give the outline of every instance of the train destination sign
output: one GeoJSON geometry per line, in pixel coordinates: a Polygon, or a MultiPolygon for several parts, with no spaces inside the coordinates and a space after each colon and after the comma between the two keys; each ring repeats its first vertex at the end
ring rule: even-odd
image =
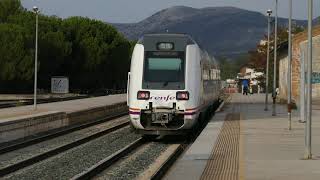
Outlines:
{"type": "Polygon", "coordinates": [[[157,44],[157,49],[160,50],[173,50],[174,48],[174,44],[169,42],[162,42],[157,44]]]}

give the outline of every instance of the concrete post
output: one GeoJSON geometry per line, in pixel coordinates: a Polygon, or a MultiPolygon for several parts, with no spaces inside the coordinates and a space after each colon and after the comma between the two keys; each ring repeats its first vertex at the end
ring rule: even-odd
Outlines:
{"type": "MultiPolygon", "coordinates": [[[[306,108],[305,106],[306,102],[305,98],[306,92],[305,83],[306,85],[305,78],[306,80],[305,72],[306,74],[305,67],[305,61],[306,57],[305,52],[301,50],[300,69],[300,80],[301,78],[300,87],[300,122],[304,122],[306,121],[305,112],[306,108]]],[[[303,49],[302,47],[301,45],[301,49],[303,49]]]]}
{"type": "Polygon", "coordinates": [[[287,78],[288,84],[287,90],[288,88],[288,95],[287,99],[288,109],[288,129],[291,130],[292,123],[291,122],[291,113],[292,109],[291,104],[292,104],[291,99],[292,99],[291,84],[291,73],[292,55],[292,0],[289,0],[289,18],[288,27],[289,25],[288,32],[288,71],[287,78]]]}
{"type": "Polygon", "coordinates": [[[306,140],[305,159],[312,159],[311,145],[312,141],[311,137],[312,133],[312,84],[312,30],[313,10],[313,0],[308,0],[308,52],[307,71],[307,109],[306,113],[307,117],[306,122],[306,132],[307,132],[306,136],[306,140]]]}
{"type": "Polygon", "coordinates": [[[277,39],[278,21],[278,0],[276,0],[275,17],[275,31],[274,48],[274,69],[273,86],[273,103],[272,116],[276,116],[276,89],[277,71],[277,39]]]}
{"type": "Polygon", "coordinates": [[[268,92],[269,88],[269,69],[270,53],[270,27],[271,19],[270,21],[271,15],[271,11],[272,10],[268,11],[268,33],[267,52],[267,56],[266,73],[266,87],[265,91],[266,95],[265,100],[265,109],[263,110],[268,111],[268,102],[269,90],[268,92]]]}
{"type": "Polygon", "coordinates": [[[35,49],[35,61],[34,72],[35,70],[34,75],[34,110],[37,110],[37,67],[38,61],[37,63],[38,59],[38,11],[36,11],[36,32],[35,49]]]}

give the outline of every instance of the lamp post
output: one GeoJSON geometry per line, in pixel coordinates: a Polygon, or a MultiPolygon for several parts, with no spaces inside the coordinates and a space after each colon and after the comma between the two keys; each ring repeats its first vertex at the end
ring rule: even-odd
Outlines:
{"type": "Polygon", "coordinates": [[[38,7],[34,6],[33,9],[33,10],[36,15],[36,31],[35,48],[35,59],[34,76],[34,110],[37,110],[37,66],[38,62],[37,64],[38,58],[38,16],[40,11],[39,11],[38,7]]]}
{"type": "Polygon", "coordinates": [[[313,43],[312,42],[312,29],[313,9],[313,0],[308,0],[308,48],[307,67],[307,96],[307,106],[306,117],[307,115],[306,124],[306,136],[305,159],[312,159],[311,146],[311,138],[312,132],[311,134],[312,127],[311,129],[312,123],[312,98],[311,100],[312,94],[312,47],[313,43]]]}
{"type": "Polygon", "coordinates": [[[288,129],[291,130],[292,123],[291,122],[291,109],[292,111],[291,102],[292,94],[291,89],[292,91],[291,82],[291,76],[292,52],[292,0],[289,0],[289,11],[288,34],[288,70],[287,79],[288,85],[287,83],[288,95],[287,99],[288,107],[288,129]]]}
{"type": "Polygon", "coordinates": [[[269,87],[269,68],[270,52],[270,27],[272,10],[269,9],[267,12],[268,16],[268,31],[267,48],[267,56],[266,73],[266,87],[265,94],[266,92],[265,102],[265,109],[263,110],[268,111],[268,99],[269,91],[268,93],[269,87]]]}
{"type": "Polygon", "coordinates": [[[272,93],[273,99],[273,105],[272,116],[276,116],[276,87],[277,71],[277,39],[278,23],[278,0],[276,0],[275,13],[275,30],[274,47],[274,69],[273,86],[273,95],[272,93]]]}

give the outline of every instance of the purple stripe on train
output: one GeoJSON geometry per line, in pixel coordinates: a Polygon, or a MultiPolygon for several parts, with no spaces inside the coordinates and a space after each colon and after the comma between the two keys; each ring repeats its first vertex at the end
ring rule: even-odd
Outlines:
{"type": "Polygon", "coordinates": [[[129,110],[129,114],[132,115],[140,115],[141,113],[140,112],[130,111],[129,110]]]}

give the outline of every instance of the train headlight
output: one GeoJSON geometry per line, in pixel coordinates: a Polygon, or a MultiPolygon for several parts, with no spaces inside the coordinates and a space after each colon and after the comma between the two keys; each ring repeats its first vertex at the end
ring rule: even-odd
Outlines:
{"type": "Polygon", "coordinates": [[[189,92],[185,91],[179,91],[181,92],[177,92],[176,95],[176,99],[179,100],[189,100],[189,92]]]}
{"type": "Polygon", "coordinates": [[[148,91],[138,91],[137,95],[137,99],[140,100],[149,100],[150,98],[150,92],[148,91]]]}

